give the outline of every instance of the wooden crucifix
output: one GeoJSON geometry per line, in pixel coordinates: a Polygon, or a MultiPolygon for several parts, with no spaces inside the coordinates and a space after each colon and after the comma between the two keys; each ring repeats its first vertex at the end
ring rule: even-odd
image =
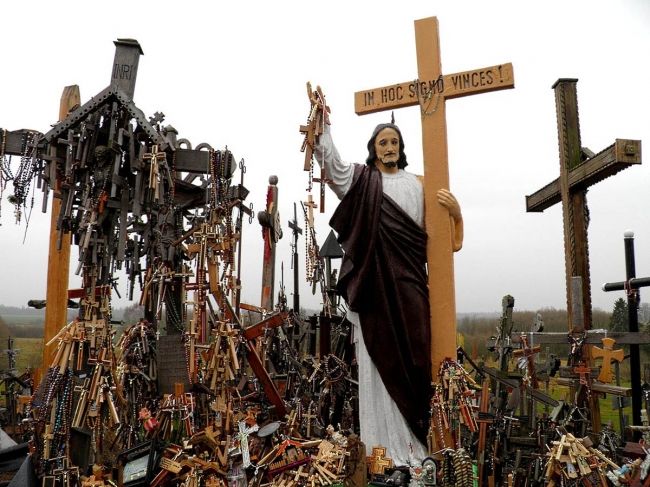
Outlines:
{"type": "Polygon", "coordinates": [[[261,301],[260,306],[269,312],[273,310],[274,297],[275,259],[276,244],[282,236],[282,232],[278,207],[278,190],[277,186],[278,180],[277,176],[273,175],[269,177],[269,184],[267,192],[267,201],[266,210],[258,212],[258,220],[262,228],[264,244],[261,301]]]}
{"type": "Polygon", "coordinates": [[[442,75],[438,22],[436,17],[415,20],[415,30],[418,72],[418,80],[362,91],[355,93],[355,112],[360,115],[409,106],[420,105],[422,128],[424,171],[425,225],[428,235],[427,251],[430,309],[432,376],[436,377],[441,362],[448,357],[456,357],[456,318],[452,244],[448,211],[437,202],[436,194],[439,189],[449,189],[449,176],[447,154],[445,103],[448,99],[514,87],[513,68],[510,63],[447,75],[442,75]]]}
{"type": "Polygon", "coordinates": [[[641,142],[637,140],[627,140],[617,139],[613,145],[594,155],[582,149],[580,136],[576,85],[578,80],[561,78],[554,85],[559,142],[560,168],[560,177],[526,198],[526,208],[528,212],[540,212],[561,201],[563,210],[567,301],[569,332],[580,332],[591,329],[591,293],[587,235],[588,213],[586,201],[586,192],[589,187],[614,174],[632,165],[641,163],[641,142]],[[581,309],[582,316],[576,316],[573,309],[581,309]],[[575,284],[576,276],[580,282],[575,284]]]}

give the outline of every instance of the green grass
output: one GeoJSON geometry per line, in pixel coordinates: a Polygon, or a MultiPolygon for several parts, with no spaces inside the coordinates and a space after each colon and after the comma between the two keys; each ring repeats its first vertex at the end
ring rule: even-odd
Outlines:
{"type": "MultiPolygon", "coordinates": [[[[29,368],[33,369],[42,366],[43,344],[43,338],[15,338],[13,348],[18,350],[16,357],[16,370],[18,374],[21,374],[29,368]]],[[[7,347],[7,337],[0,337],[0,345],[4,345],[0,350],[0,369],[4,369],[8,368],[8,361],[7,354],[3,352],[7,347]]]]}

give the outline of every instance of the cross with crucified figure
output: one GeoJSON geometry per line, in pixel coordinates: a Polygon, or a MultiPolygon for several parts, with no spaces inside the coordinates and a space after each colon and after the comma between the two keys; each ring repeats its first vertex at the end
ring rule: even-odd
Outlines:
{"type": "Polygon", "coordinates": [[[441,362],[447,357],[456,357],[456,339],[455,324],[456,320],[452,241],[448,210],[437,202],[437,190],[449,188],[445,108],[446,100],[465,96],[514,87],[513,66],[509,63],[446,75],[442,75],[438,22],[436,16],[415,21],[415,28],[418,74],[418,80],[362,91],[355,93],[355,112],[360,115],[410,106],[419,105],[421,114],[424,170],[425,225],[428,234],[427,251],[431,338],[432,347],[431,354],[432,374],[435,378],[441,362]]]}

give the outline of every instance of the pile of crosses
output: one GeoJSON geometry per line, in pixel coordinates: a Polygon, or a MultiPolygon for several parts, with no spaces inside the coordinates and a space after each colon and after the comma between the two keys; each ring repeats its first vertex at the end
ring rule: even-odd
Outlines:
{"type": "MultiPolygon", "coordinates": [[[[74,245],[78,245],[81,288],[68,290],[63,300],[79,310],[71,322],[53,317],[58,305],[50,296],[50,280],[68,281],[67,271],[54,271],[49,277],[46,305],[46,366],[26,411],[32,464],[45,485],[186,485],[325,485],[342,481],[349,470],[346,437],[357,429],[355,370],[352,366],[349,327],[330,302],[322,314],[305,319],[288,307],[283,285],[277,305],[273,305],[273,287],[264,287],[261,307],[241,302],[241,236],[245,217],[252,223],[252,207],[244,204],[248,191],[243,185],[244,161],[237,163],[229,149],[217,150],[204,143],[194,147],[157,113],[149,119],[135,105],[133,97],[141,47],[135,40],[118,39],[110,85],[83,105],[75,86],[64,90],[61,120],[47,132],[0,130],[1,188],[12,182],[16,219],[21,222],[30,211],[28,196],[34,180],[43,192],[43,212],[47,209],[48,195],[54,191],[51,261],[74,245]],[[120,269],[127,271],[129,300],[139,285],[143,317],[118,332],[112,313],[112,295],[119,292],[115,276],[120,269]],[[11,156],[20,158],[18,170],[11,169],[11,156]],[[238,167],[242,176],[239,185],[232,180],[238,167]]],[[[277,178],[270,178],[266,211],[258,215],[263,227],[265,268],[271,268],[275,242],[282,234],[277,215],[277,178]]],[[[296,215],[290,225],[297,240],[299,230],[296,215]]],[[[326,267],[322,256],[317,256],[321,270],[326,267]]]]}
{"type": "Polygon", "coordinates": [[[592,442],[588,437],[580,439],[576,438],[571,434],[564,434],[559,441],[554,441],[553,446],[548,454],[548,460],[545,475],[548,480],[548,485],[555,486],[571,481],[576,482],[581,479],[584,484],[585,479],[593,485],[607,485],[606,478],[612,475],[618,475],[621,469],[598,449],[592,447],[592,442]]]}

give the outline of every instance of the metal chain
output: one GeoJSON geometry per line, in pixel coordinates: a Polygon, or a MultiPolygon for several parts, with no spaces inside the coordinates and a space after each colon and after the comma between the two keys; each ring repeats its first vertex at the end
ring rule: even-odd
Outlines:
{"type": "MultiPolygon", "coordinates": [[[[432,101],[432,89],[428,90],[424,99],[422,96],[419,86],[419,79],[415,79],[414,83],[416,86],[416,91],[419,107],[420,105],[421,117],[429,116],[436,112],[438,108],[440,101],[442,92],[444,88],[437,91],[435,99],[435,105],[431,110],[430,108],[432,101]],[[424,107],[424,101],[427,101],[427,105],[428,106],[424,107]]],[[[440,75],[434,84],[442,83],[443,81],[442,75],[440,75]]]]}

